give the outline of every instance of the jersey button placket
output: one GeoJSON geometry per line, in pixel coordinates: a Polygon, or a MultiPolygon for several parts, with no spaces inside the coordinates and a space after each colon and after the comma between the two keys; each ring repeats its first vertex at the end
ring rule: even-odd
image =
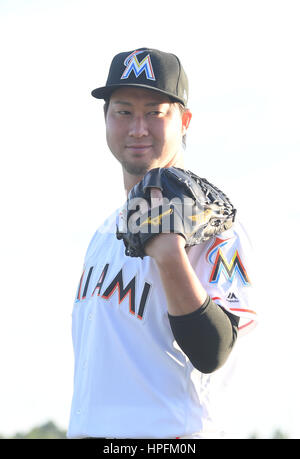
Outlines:
{"type": "MultiPolygon", "coordinates": [[[[87,358],[83,361],[82,368],[84,370],[86,370],[88,364],[88,360],[87,358]]],[[[92,321],[93,317],[93,314],[90,312],[88,315],[88,320],[91,321],[92,321]]]]}

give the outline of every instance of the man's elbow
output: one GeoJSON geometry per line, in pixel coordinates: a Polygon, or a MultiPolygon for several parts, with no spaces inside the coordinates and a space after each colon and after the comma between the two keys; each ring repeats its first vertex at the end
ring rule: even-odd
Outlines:
{"type": "Polygon", "coordinates": [[[221,368],[224,365],[228,358],[231,352],[232,348],[233,347],[229,348],[227,352],[222,352],[222,354],[216,354],[212,356],[211,354],[207,357],[199,356],[195,358],[190,359],[190,361],[194,367],[196,369],[202,373],[205,374],[209,374],[214,372],[221,368]]]}

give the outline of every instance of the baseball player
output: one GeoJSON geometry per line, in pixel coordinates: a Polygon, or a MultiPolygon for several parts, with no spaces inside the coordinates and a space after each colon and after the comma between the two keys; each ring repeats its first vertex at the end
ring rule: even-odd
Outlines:
{"type": "Polygon", "coordinates": [[[255,322],[256,314],[250,301],[249,246],[247,235],[235,216],[235,209],[221,191],[184,168],[185,149],[183,144],[192,116],[188,107],[188,80],[178,56],[153,49],[143,48],[117,54],[112,61],[106,85],[91,92],[94,97],[105,101],[104,107],[107,145],[121,165],[128,201],[113,212],[96,231],[88,247],[74,305],[72,319],[72,334],[75,360],[74,388],[68,433],[68,438],[203,438],[220,436],[211,413],[211,400],[214,377],[228,373],[232,349],[238,347],[239,335],[255,322]],[[187,219],[169,203],[164,206],[165,195],[190,197],[196,210],[190,217],[194,228],[185,229],[187,219]],[[172,216],[173,221],[165,231],[163,222],[172,216]],[[130,206],[134,197],[140,200],[139,208],[130,206]],[[129,216],[134,217],[135,229],[130,221],[129,216]]]}

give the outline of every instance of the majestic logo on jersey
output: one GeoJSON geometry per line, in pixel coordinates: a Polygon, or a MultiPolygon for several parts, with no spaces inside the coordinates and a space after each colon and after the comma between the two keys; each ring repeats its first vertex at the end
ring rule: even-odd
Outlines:
{"type": "Polygon", "coordinates": [[[133,71],[137,79],[144,71],[147,79],[155,81],[156,80],[153,69],[151,59],[149,53],[140,63],[136,56],[144,52],[143,50],[141,51],[135,51],[132,53],[125,59],[124,64],[126,68],[121,77],[121,79],[127,79],[133,71]]]}
{"type": "Polygon", "coordinates": [[[236,296],[234,292],[229,292],[229,293],[226,298],[227,301],[231,303],[239,302],[239,300],[237,296],[236,296]]]}
{"type": "Polygon", "coordinates": [[[245,268],[241,260],[238,250],[235,251],[232,259],[228,261],[221,248],[227,244],[228,239],[222,240],[224,239],[216,238],[215,242],[210,248],[207,253],[206,257],[209,262],[213,265],[209,280],[210,283],[217,283],[219,279],[222,272],[226,279],[232,282],[235,276],[238,275],[244,285],[249,285],[250,281],[245,268]]]}
{"type": "Polygon", "coordinates": [[[106,264],[96,284],[93,289],[89,289],[92,274],[94,266],[90,267],[86,277],[86,270],[85,268],[81,276],[76,297],[76,302],[86,299],[89,290],[90,297],[97,296],[107,300],[109,300],[116,291],[118,292],[118,300],[119,306],[128,296],[129,307],[129,311],[132,315],[136,315],[137,319],[142,319],[144,314],[146,304],[149,294],[151,286],[149,283],[145,282],[139,304],[138,309],[136,314],[136,276],[133,277],[125,287],[124,285],[122,268],[110,283],[103,292],[103,287],[109,268],[109,264],[106,264]]]}

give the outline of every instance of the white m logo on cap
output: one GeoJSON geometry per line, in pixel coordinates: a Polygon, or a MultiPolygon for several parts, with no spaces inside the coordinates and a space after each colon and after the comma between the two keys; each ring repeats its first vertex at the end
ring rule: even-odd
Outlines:
{"type": "Polygon", "coordinates": [[[126,68],[121,77],[121,79],[127,79],[133,70],[134,73],[137,79],[144,70],[147,79],[151,80],[155,80],[155,77],[149,53],[141,62],[138,61],[136,56],[144,52],[143,50],[141,51],[135,51],[132,53],[125,59],[124,64],[126,68]]]}

